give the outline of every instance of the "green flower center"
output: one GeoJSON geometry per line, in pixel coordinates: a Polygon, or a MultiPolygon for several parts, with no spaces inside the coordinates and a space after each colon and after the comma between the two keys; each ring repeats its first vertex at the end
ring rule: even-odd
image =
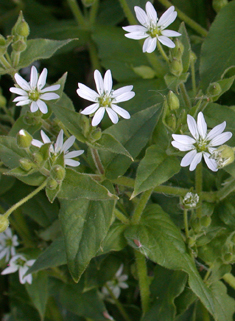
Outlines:
{"type": "Polygon", "coordinates": [[[196,147],[197,152],[208,152],[208,141],[201,138],[193,145],[196,147]]]}
{"type": "Polygon", "coordinates": [[[154,38],[161,35],[161,30],[162,29],[158,28],[155,24],[150,26],[148,31],[147,33],[153,38],[154,38]]]}
{"type": "Polygon", "coordinates": [[[29,99],[33,101],[37,101],[40,97],[40,93],[38,91],[34,90],[34,91],[29,92],[29,99]]]}
{"type": "Polygon", "coordinates": [[[111,107],[112,100],[114,100],[109,96],[111,95],[109,95],[105,93],[106,94],[104,94],[98,98],[98,101],[101,107],[111,107]]]}
{"type": "Polygon", "coordinates": [[[7,247],[11,247],[13,244],[12,239],[7,239],[5,240],[6,246],[7,247]]]}
{"type": "Polygon", "coordinates": [[[18,258],[15,263],[17,265],[23,267],[24,266],[26,261],[20,258],[18,258]]]}

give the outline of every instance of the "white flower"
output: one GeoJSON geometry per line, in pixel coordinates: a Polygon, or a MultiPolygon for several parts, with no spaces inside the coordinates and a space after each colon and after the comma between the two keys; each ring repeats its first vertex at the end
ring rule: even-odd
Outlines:
{"type": "MultiPolygon", "coordinates": [[[[128,284],[123,281],[126,281],[128,278],[128,276],[124,274],[122,275],[123,268],[123,264],[122,263],[120,267],[118,270],[115,275],[115,277],[113,280],[106,282],[107,285],[112,292],[115,297],[117,298],[119,297],[121,292],[121,288],[124,289],[128,288],[128,284]]],[[[108,297],[110,295],[108,290],[105,286],[103,287],[102,288],[102,293],[105,294],[103,295],[108,297]]]]}
{"type": "Polygon", "coordinates": [[[15,106],[21,106],[30,104],[30,108],[31,112],[35,112],[39,109],[45,115],[48,111],[47,105],[44,101],[52,100],[57,99],[60,97],[58,94],[51,92],[57,90],[61,87],[59,84],[47,87],[43,89],[46,83],[47,74],[48,72],[45,67],[42,72],[38,78],[38,73],[36,67],[32,65],[30,78],[30,82],[28,82],[24,79],[17,73],[14,76],[17,83],[20,88],[16,87],[11,87],[10,90],[13,93],[20,95],[13,100],[13,102],[17,102],[15,106]]]}
{"type": "Polygon", "coordinates": [[[124,35],[127,36],[125,37],[137,40],[146,38],[143,45],[143,52],[151,53],[155,50],[158,40],[164,45],[170,48],[174,48],[175,46],[174,42],[167,37],[176,37],[182,35],[176,31],[170,30],[163,30],[166,28],[177,18],[177,13],[173,5],[167,10],[166,10],[158,21],[157,13],[153,5],[148,1],[145,6],[146,12],[141,8],[137,6],[134,7],[137,19],[142,26],[136,25],[128,26],[122,28],[126,31],[130,33],[124,35]]]}
{"type": "Polygon", "coordinates": [[[13,256],[16,254],[15,247],[19,245],[17,235],[13,235],[11,230],[12,229],[8,228],[2,233],[0,233],[0,259],[1,259],[5,257],[5,261],[8,262],[11,256],[13,256]]]}
{"type": "Polygon", "coordinates": [[[29,268],[30,267],[34,264],[35,260],[31,260],[27,261],[27,259],[22,255],[16,255],[10,260],[9,265],[5,270],[3,270],[1,274],[3,275],[13,273],[17,271],[18,269],[19,273],[19,279],[21,284],[29,283],[30,285],[32,282],[32,275],[30,274],[29,273],[26,277],[25,275],[29,268]]]}
{"type": "Polygon", "coordinates": [[[205,121],[203,113],[199,112],[197,119],[197,123],[191,115],[187,115],[187,122],[189,130],[193,138],[187,135],[180,135],[172,134],[174,141],[171,142],[173,146],[181,151],[189,151],[183,158],[181,162],[181,166],[185,167],[190,165],[189,170],[191,171],[195,170],[196,166],[201,162],[203,156],[208,168],[215,172],[218,170],[217,164],[215,160],[211,158],[211,155],[215,149],[214,147],[221,145],[232,137],[232,132],[226,132],[222,133],[226,126],[226,121],[216,126],[210,131],[207,134],[207,125],[205,121]]]}
{"type": "MultiPolygon", "coordinates": [[[[74,144],[75,140],[75,136],[73,136],[69,137],[63,144],[63,130],[61,129],[58,136],[56,141],[54,144],[54,146],[51,144],[50,149],[50,153],[57,155],[64,153],[64,161],[65,165],[70,165],[68,166],[76,167],[80,165],[80,162],[78,161],[73,160],[72,158],[79,156],[85,151],[83,150],[68,152],[69,148],[74,144]]],[[[32,141],[32,145],[33,145],[40,148],[43,144],[51,143],[52,143],[49,137],[45,134],[43,130],[40,131],[43,143],[41,141],[34,139],[32,141]]]]}
{"type": "Polygon", "coordinates": [[[122,87],[116,90],[112,90],[112,84],[113,86],[111,70],[107,70],[105,74],[103,79],[100,72],[97,70],[95,70],[94,75],[97,91],[96,92],[83,84],[79,83],[78,84],[77,94],[81,97],[95,103],[85,108],[81,113],[85,115],[89,115],[94,114],[92,122],[92,126],[97,126],[101,121],[103,117],[106,110],[111,121],[115,124],[118,122],[118,115],[126,119],[130,119],[130,114],[125,110],[117,105],[115,104],[122,102],[127,101],[134,97],[135,93],[132,91],[133,87],[132,85],[122,87]]]}

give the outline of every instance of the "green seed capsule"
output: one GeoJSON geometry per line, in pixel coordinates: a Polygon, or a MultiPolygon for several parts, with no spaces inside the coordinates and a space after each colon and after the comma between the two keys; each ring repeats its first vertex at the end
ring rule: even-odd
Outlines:
{"type": "Polygon", "coordinates": [[[219,95],[222,91],[220,84],[216,82],[212,82],[214,83],[211,83],[207,89],[207,92],[208,96],[215,96],[219,95]]]}
{"type": "Polygon", "coordinates": [[[38,152],[34,152],[32,155],[33,162],[39,167],[43,164],[44,160],[42,155],[38,152]]]}
{"type": "Polygon", "coordinates": [[[27,46],[26,42],[23,37],[17,36],[18,39],[12,43],[12,47],[13,51],[18,52],[23,52],[27,47],[27,46]]]}
{"type": "Polygon", "coordinates": [[[179,109],[180,105],[179,100],[176,94],[173,93],[173,91],[169,91],[168,96],[167,94],[167,99],[168,105],[170,108],[170,110],[175,110],[179,109]]]}
{"type": "Polygon", "coordinates": [[[33,139],[33,138],[26,130],[22,129],[18,132],[17,137],[17,144],[19,147],[24,149],[29,148],[33,139]]]}
{"type": "Polygon", "coordinates": [[[180,60],[173,59],[173,60],[170,64],[170,71],[174,76],[178,77],[182,74],[183,70],[183,68],[182,61],[180,60]]]}
{"type": "Polygon", "coordinates": [[[50,172],[52,178],[58,182],[59,180],[59,182],[63,180],[65,176],[66,171],[65,170],[62,166],[58,165],[54,165],[56,166],[53,166],[50,172]]]}
{"type": "Polygon", "coordinates": [[[49,177],[47,181],[47,185],[46,187],[50,190],[55,190],[59,184],[58,183],[56,180],[51,177],[49,177]]]}
{"type": "Polygon", "coordinates": [[[12,35],[17,36],[21,36],[25,38],[27,38],[30,32],[29,26],[26,21],[25,21],[21,10],[20,13],[16,23],[12,29],[12,35]]]}
{"type": "Polygon", "coordinates": [[[0,233],[4,232],[8,227],[9,225],[9,221],[7,217],[3,215],[0,214],[0,233]]]}
{"type": "Polygon", "coordinates": [[[31,170],[34,164],[33,164],[31,160],[24,158],[19,160],[20,166],[23,170],[27,172],[31,170]]]}

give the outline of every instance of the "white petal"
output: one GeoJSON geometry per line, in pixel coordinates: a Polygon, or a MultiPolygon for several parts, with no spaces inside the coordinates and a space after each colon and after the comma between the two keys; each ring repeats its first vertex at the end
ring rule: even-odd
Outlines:
{"type": "Polygon", "coordinates": [[[100,72],[97,70],[95,70],[94,75],[94,77],[96,85],[97,91],[100,95],[103,94],[104,90],[104,82],[100,72]]]}
{"type": "Polygon", "coordinates": [[[97,103],[95,103],[87,107],[82,111],[81,110],[81,114],[85,115],[89,115],[94,113],[99,107],[99,104],[97,103]]]}
{"type": "Polygon", "coordinates": [[[68,150],[74,143],[76,139],[75,136],[72,136],[68,138],[63,145],[61,151],[62,152],[66,153],[68,150]]]}
{"type": "Polygon", "coordinates": [[[60,96],[58,94],[54,93],[44,93],[40,95],[40,99],[47,100],[52,100],[60,98],[60,96]]]}
{"type": "Polygon", "coordinates": [[[199,112],[197,119],[197,125],[198,131],[200,135],[203,139],[206,137],[207,131],[207,124],[206,124],[204,116],[202,112],[199,112]]]}
{"type": "Polygon", "coordinates": [[[46,82],[47,74],[48,72],[46,68],[44,68],[39,77],[37,87],[39,91],[45,86],[46,82]]]}
{"type": "Polygon", "coordinates": [[[118,279],[119,275],[120,277],[123,271],[124,266],[122,263],[119,268],[115,274],[115,275],[118,279]]]}
{"type": "Polygon", "coordinates": [[[194,146],[192,145],[188,145],[184,144],[174,141],[171,142],[171,143],[173,146],[181,151],[188,151],[194,149],[194,146]]]}
{"type": "Polygon", "coordinates": [[[157,25],[163,29],[164,29],[176,19],[177,13],[178,12],[174,12],[174,6],[172,6],[166,10],[162,15],[159,20],[157,25]]]}
{"type": "Polygon", "coordinates": [[[124,86],[118,89],[113,91],[112,93],[112,97],[114,98],[124,93],[129,92],[133,89],[133,85],[128,85],[130,86],[124,86]]]}
{"type": "Polygon", "coordinates": [[[128,284],[127,284],[123,282],[121,282],[120,284],[119,282],[119,287],[123,289],[125,289],[129,287],[128,284]]]}
{"type": "Polygon", "coordinates": [[[16,106],[21,106],[26,105],[31,103],[31,100],[27,99],[27,100],[20,101],[16,103],[16,106]]]}
{"type": "Polygon", "coordinates": [[[36,102],[34,101],[32,101],[30,108],[31,112],[36,112],[38,110],[38,106],[36,102]]]}
{"type": "Polygon", "coordinates": [[[72,167],[76,167],[80,165],[80,163],[81,162],[70,159],[65,159],[65,165],[71,166],[72,167]]]}
{"type": "Polygon", "coordinates": [[[147,33],[133,32],[132,33],[126,34],[125,35],[127,38],[136,40],[143,39],[149,37],[149,35],[147,33]]]}
{"type": "Polygon", "coordinates": [[[43,143],[38,140],[34,139],[33,139],[31,143],[32,145],[40,148],[43,144],[43,143]]]}
{"type": "Polygon", "coordinates": [[[79,87],[76,92],[77,92],[78,95],[83,98],[91,101],[96,102],[99,96],[98,93],[97,93],[93,90],[88,87],[87,86],[80,83],[78,85],[79,87]]]}
{"type": "Polygon", "coordinates": [[[65,154],[64,158],[67,159],[77,157],[84,153],[84,150],[80,150],[78,151],[72,151],[66,154],[65,154]]]}
{"type": "Polygon", "coordinates": [[[221,134],[212,139],[210,143],[210,146],[218,146],[223,144],[227,141],[232,137],[232,133],[230,132],[225,132],[221,134]]]}
{"type": "Polygon", "coordinates": [[[186,167],[190,165],[197,152],[195,151],[197,150],[193,150],[189,152],[182,158],[180,166],[181,165],[182,167],[186,167]]]}
{"type": "Polygon", "coordinates": [[[106,108],[108,115],[111,121],[115,124],[118,122],[118,117],[115,111],[114,111],[110,108],[106,108]]]}
{"type": "Polygon", "coordinates": [[[115,286],[112,290],[114,296],[117,298],[120,296],[121,291],[119,287],[117,286],[115,286]]]}
{"type": "Polygon", "coordinates": [[[51,143],[51,141],[49,137],[47,136],[43,130],[41,130],[40,133],[44,144],[51,143]]]}
{"type": "Polygon", "coordinates": [[[110,93],[112,89],[113,82],[112,79],[112,75],[110,70],[107,70],[104,76],[104,91],[108,93],[110,93]]]}
{"type": "Polygon", "coordinates": [[[125,119],[130,119],[130,115],[129,112],[122,108],[116,105],[112,104],[111,105],[112,109],[119,115],[125,119]]]}
{"type": "Polygon", "coordinates": [[[149,19],[150,20],[151,20],[156,24],[158,19],[156,10],[155,9],[151,2],[148,1],[146,4],[145,8],[146,10],[147,15],[149,19]]]}
{"type": "Polygon", "coordinates": [[[118,278],[119,283],[120,282],[123,282],[127,280],[128,278],[128,276],[124,274],[122,275],[118,278]]]}
{"type": "Polygon", "coordinates": [[[11,265],[5,269],[0,273],[3,275],[13,273],[17,271],[18,270],[18,266],[14,264],[15,265],[11,265]]]}
{"type": "Polygon", "coordinates": [[[56,84],[58,85],[53,85],[45,88],[39,91],[42,93],[53,91],[55,91],[59,89],[60,88],[60,84],[56,84]]]}
{"type": "MultiPolygon", "coordinates": [[[[0,255],[0,260],[6,256],[8,251],[8,248],[5,248],[1,250],[0,255]]],[[[7,259],[6,262],[8,261],[7,259]]]]}
{"type": "Polygon", "coordinates": [[[28,98],[28,96],[20,96],[16,97],[13,101],[14,102],[25,101],[27,101],[25,100],[30,101],[28,98]]]}
{"type": "Polygon", "coordinates": [[[207,136],[207,140],[211,140],[223,132],[226,126],[226,121],[224,121],[224,122],[216,126],[209,132],[207,136]]]}
{"type": "Polygon", "coordinates": [[[206,163],[209,169],[215,172],[218,171],[217,164],[215,160],[211,158],[209,158],[209,153],[204,153],[204,155],[203,156],[206,163]]]}
{"type": "Polygon", "coordinates": [[[20,283],[23,284],[27,281],[24,279],[25,272],[26,273],[28,271],[28,267],[26,266],[22,266],[24,267],[20,267],[19,270],[19,275],[20,283]]]}
{"type": "Polygon", "coordinates": [[[24,90],[20,88],[12,87],[9,89],[10,91],[11,92],[19,95],[28,96],[28,93],[24,90]]]}
{"type": "Polygon", "coordinates": [[[61,129],[59,133],[55,144],[54,143],[55,149],[55,153],[57,153],[61,151],[63,144],[63,130],[61,129]]]}
{"type": "Polygon", "coordinates": [[[130,91],[132,92],[127,92],[120,95],[115,98],[114,102],[118,102],[118,103],[130,100],[131,99],[135,96],[135,92],[134,92],[130,91]]]}
{"type": "Polygon", "coordinates": [[[157,43],[156,37],[154,38],[149,37],[144,41],[143,48],[143,52],[147,52],[150,53],[154,51],[156,47],[156,43],[157,43]]]}
{"type": "Polygon", "coordinates": [[[149,20],[147,15],[143,9],[137,6],[134,7],[134,8],[136,15],[137,20],[141,23],[139,24],[141,24],[146,27],[149,25],[149,20]]]}
{"type": "Polygon", "coordinates": [[[180,143],[182,144],[189,145],[193,145],[196,141],[191,137],[187,135],[183,135],[173,134],[172,136],[175,141],[180,143]]]}
{"type": "Polygon", "coordinates": [[[145,33],[145,32],[149,30],[146,27],[138,25],[132,25],[130,26],[122,27],[122,29],[128,32],[133,33],[137,33],[137,32],[141,33],[145,33]]]}
{"type": "Polygon", "coordinates": [[[18,74],[16,73],[14,76],[15,79],[18,85],[24,90],[29,91],[31,89],[29,83],[25,80],[18,74]]]}
{"type": "Polygon", "coordinates": [[[97,126],[101,121],[103,117],[105,112],[105,108],[104,107],[100,107],[96,112],[92,120],[92,126],[97,126]]]}
{"type": "Polygon", "coordinates": [[[174,48],[175,46],[174,42],[168,38],[164,36],[159,36],[158,39],[162,44],[170,48],[174,48]]]}
{"type": "Polygon", "coordinates": [[[29,259],[26,263],[27,266],[30,267],[34,264],[36,260],[34,259],[30,260],[29,259]]]}
{"type": "Polygon", "coordinates": [[[32,66],[31,70],[30,79],[30,85],[31,89],[35,89],[37,84],[38,78],[38,74],[37,70],[35,66],[32,66]]]}
{"type": "Polygon", "coordinates": [[[176,37],[181,36],[181,34],[175,31],[171,30],[164,30],[161,32],[163,36],[170,37],[176,37]]]}
{"type": "Polygon", "coordinates": [[[187,122],[189,130],[193,137],[197,140],[198,140],[199,136],[197,125],[195,120],[191,115],[187,115],[187,122]]]}
{"type": "Polygon", "coordinates": [[[37,102],[37,104],[40,110],[43,114],[46,114],[48,111],[47,105],[43,101],[39,99],[37,102]]]}
{"type": "Polygon", "coordinates": [[[202,157],[202,153],[200,152],[201,153],[197,153],[193,159],[189,168],[190,172],[191,171],[195,170],[196,166],[201,162],[202,157]]]}

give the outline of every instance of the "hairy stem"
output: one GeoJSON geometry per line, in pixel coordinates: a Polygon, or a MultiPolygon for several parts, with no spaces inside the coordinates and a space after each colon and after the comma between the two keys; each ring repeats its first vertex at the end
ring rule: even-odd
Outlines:
{"type": "Polygon", "coordinates": [[[184,101],[186,107],[189,109],[191,108],[191,103],[187,92],[185,87],[184,83],[180,83],[179,87],[184,101]]]}
{"type": "Polygon", "coordinates": [[[169,59],[164,50],[162,46],[159,41],[157,41],[157,45],[158,49],[162,56],[164,60],[168,63],[169,63],[169,59]]]}
{"type": "Polygon", "coordinates": [[[91,154],[96,167],[99,172],[99,173],[103,175],[104,173],[104,169],[102,164],[97,150],[92,148],[91,149],[91,154]]]}
{"type": "Polygon", "coordinates": [[[196,193],[197,193],[199,197],[199,201],[197,205],[196,212],[198,218],[201,218],[202,212],[202,199],[201,195],[202,189],[202,162],[200,162],[197,166],[195,176],[195,185],[196,193]]]}
{"type": "Polygon", "coordinates": [[[67,2],[76,20],[78,24],[79,25],[83,27],[87,26],[86,25],[86,23],[83,15],[78,5],[76,0],[67,0],[67,2]]]}
{"type": "Polygon", "coordinates": [[[151,195],[153,191],[153,189],[149,189],[151,190],[148,190],[143,193],[142,194],[137,205],[133,215],[131,221],[133,224],[138,224],[141,218],[143,211],[144,210],[151,195]]]}
{"type": "Polygon", "coordinates": [[[114,213],[117,218],[123,223],[126,224],[130,224],[130,222],[128,218],[116,208],[115,207],[114,213]]]}
{"type": "Polygon", "coordinates": [[[90,23],[92,26],[95,22],[99,6],[99,0],[96,0],[94,4],[92,6],[90,10],[90,15],[89,17],[90,23]]]}
{"type": "Polygon", "coordinates": [[[188,241],[189,236],[188,221],[188,210],[186,209],[184,209],[184,222],[185,232],[186,238],[188,241]]]}

